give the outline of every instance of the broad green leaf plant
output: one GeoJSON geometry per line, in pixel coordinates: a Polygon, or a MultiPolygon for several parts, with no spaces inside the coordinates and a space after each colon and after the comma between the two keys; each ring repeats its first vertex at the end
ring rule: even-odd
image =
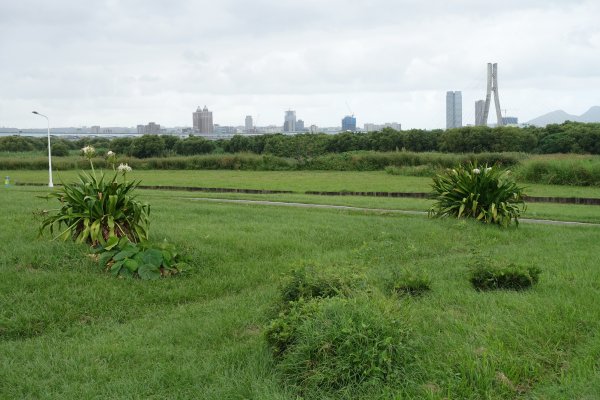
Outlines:
{"type": "Polygon", "coordinates": [[[509,170],[504,170],[495,166],[490,168],[487,164],[480,168],[476,163],[469,163],[447,171],[434,177],[433,180],[431,198],[435,201],[429,212],[429,217],[443,217],[472,218],[490,224],[497,224],[506,228],[513,220],[518,226],[518,219],[526,208],[523,198],[523,188],[519,187],[512,178],[509,170]]]}
{"type": "Polygon", "coordinates": [[[140,277],[143,280],[155,280],[161,277],[175,275],[186,271],[190,268],[185,258],[180,255],[170,243],[164,242],[157,246],[150,246],[146,241],[138,244],[131,243],[126,237],[119,239],[111,238],[105,246],[98,247],[95,251],[98,255],[98,261],[106,270],[111,272],[115,276],[126,278],[140,277]]]}
{"type": "Polygon", "coordinates": [[[60,208],[44,212],[45,217],[42,222],[39,230],[40,236],[47,228],[55,239],[67,240],[72,239],[80,243],[86,243],[94,246],[117,242],[119,238],[126,237],[130,242],[137,243],[148,239],[150,206],[137,200],[133,192],[140,182],[127,181],[127,174],[132,169],[126,164],[121,164],[115,169],[116,155],[112,152],[107,152],[107,159],[113,168],[113,176],[107,176],[104,172],[96,173],[92,160],[95,154],[95,148],[86,145],[82,150],[84,156],[90,161],[91,173],[82,171],[77,182],[64,184],[61,190],[48,194],[46,198],[56,198],[60,203],[60,208]]]}

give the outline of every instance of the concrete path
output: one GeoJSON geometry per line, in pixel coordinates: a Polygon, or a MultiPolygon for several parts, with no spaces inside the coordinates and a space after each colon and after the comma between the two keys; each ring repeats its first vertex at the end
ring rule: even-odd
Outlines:
{"type": "MultiPolygon", "coordinates": [[[[352,211],[359,211],[381,213],[391,213],[409,215],[427,215],[427,212],[419,211],[373,208],[366,208],[350,206],[304,203],[257,200],[231,199],[203,198],[193,198],[181,197],[178,199],[186,199],[196,201],[219,203],[250,204],[254,205],[277,206],[303,208],[310,208],[333,209],[352,211]]],[[[599,223],[591,223],[571,221],[563,221],[539,219],[521,218],[518,222],[523,223],[550,225],[575,226],[581,226],[600,227],[599,223]]]]}

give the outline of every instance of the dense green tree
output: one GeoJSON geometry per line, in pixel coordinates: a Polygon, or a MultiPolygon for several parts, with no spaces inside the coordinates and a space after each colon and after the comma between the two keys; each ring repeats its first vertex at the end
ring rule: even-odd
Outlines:
{"type": "Polygon", "coordinates": [[[179,141],[175,146],[175,150],[177,154],[184,155],[194,155],[211,153],[215,149],[215,145],[213,142],[201,137],[195,136],[189,136],[191,137],[179,141]]]}
{"type": "Polygon", "coordinates": [[[137,138],[133,141],[131,151],[131,155],[140,158],[159,157],[165,154],[165,143],[162,137],[155,135],[144,135],[141,137],[137,138]]]}

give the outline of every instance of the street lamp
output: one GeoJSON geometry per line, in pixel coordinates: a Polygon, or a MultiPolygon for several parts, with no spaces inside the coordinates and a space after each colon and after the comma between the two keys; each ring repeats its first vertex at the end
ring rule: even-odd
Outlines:
{"type": "Polygon", "coordinates": [[[48,129],[47,127],[48,146],[48,150],[49,170],[49,183],[48,185],[51,189],[54,185],[53,186],[52,171],[51,153],[50,136],[50,129],[49,118],[46,116],[37,112],[38,111],[32,111],[32,113],[43,117],[47,119],[48,129]]]}

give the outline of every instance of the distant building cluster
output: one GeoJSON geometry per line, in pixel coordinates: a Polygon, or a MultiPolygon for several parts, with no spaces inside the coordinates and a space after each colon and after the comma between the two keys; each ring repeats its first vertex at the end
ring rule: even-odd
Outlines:
{"type": "Polygon", "coordinates": [[[160,124],[156,124],[155,122],[150,122],[146,125],[137,125],[137,133],[140,134],[160,134],[161,132],[161,128],[160,124]]]}
{"type": "MultiPolygon", "coordinates": [[[[298,118],[295,110],[286,110],[284,113],[283,125],[271,125],[259,127],[255,125],[254,118],[250,115],[245,115],[244,124],[239,126],[224,126],[214,123],[213,118],[213,112],[208,109],[206,105],[202,108],[198,106],[196,111],[192,112],[192,128],[177,128],[169,130],[169,133],[179,133],[183,135],[203,135],[212,138],[217,138],[220,136],[231,136],[237,134],[250,134],[303,133],[305,132],[334,134],[343,131],[349,131],[353,132],[362,130],[357,127],[357,118],[353,115],[347,115],[342,118],[341,122],[341,126],[333,127],[317,127],[317,125],[313,124],[307,126],[304,120],[298,118]]],[[[137,125],[137,134],[159,134],[168,132],[164,129],[161,129],[160,125],[150,121],[147,125],[137,125]]],[[[381,130],[385,128],[391,128],[397,130],[401,130],[401,124],[396,122],[390,122],[382,124],[364,123],[364,131],[368,132],[381,130]]],[[[92,132],[100,132],[100,126],[92,126],[92,132]]]]}
{"type": "Polygon", "coordinates": [[[367,132],[380,131],[385,128],[390,128],[399,131],[401,130],[401,124],[396,122],[388,122],[390,123],[379,124],[369,123],[365,123],[364,126],[364,131],[367,132]]]}

